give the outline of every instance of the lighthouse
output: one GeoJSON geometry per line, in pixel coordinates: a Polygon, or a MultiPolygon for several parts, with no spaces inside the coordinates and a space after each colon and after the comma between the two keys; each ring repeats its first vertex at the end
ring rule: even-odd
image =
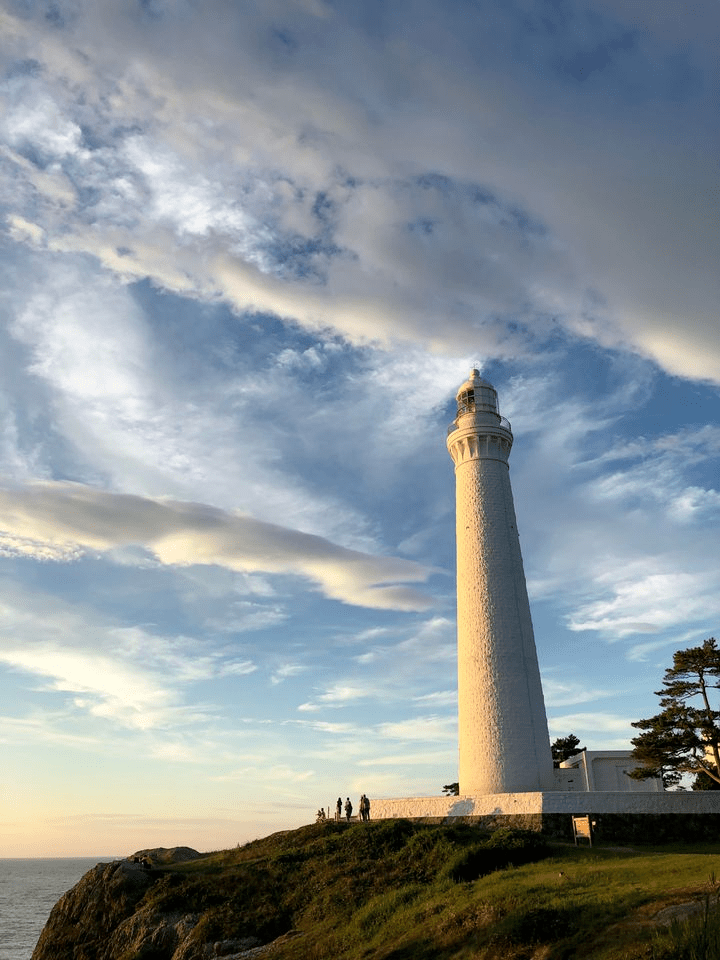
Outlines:
{"type": "Polygon", "coordinates": [[[508,460],[513,441],[510,422],[499,414],[497,391],[475,368],[457,393],[457,416],[448,430],[447,447],[455,465],[456,483],[459,770],[460,795],[469,796],[553,790],[553,769],[545,708],[510,481],[508,460]]]}
{"type": "MultiPolygon", "coordinates": [[[[468,817],[489,827],[505,825],[546,831],[567,839],[571,820],[590,829],[594,817],[601,816],[604,835],[624,843],[636,836],[638,814],[663,815],[663,826],[674,820],[673,835],[684,839],[710,829],[711,821],[696,816],[711,814],[720,820],[720,807],[712,792],[664,792],[661,780],[638,782],[627,776],[634,763],[630,750],[592,750],[568,759],[558,771],[553,769],[545,710],[509,474],[509,455],[514,441],[510,424],[499,412],[497,390],[474,368],[457,393],[457,415],[448,430],[447,446],[456,470],[459,796],[372,797],[373,818],[447,819],[468,817]]],[[[648,837],[653,835],[654,821],[647,820],[648,837]]]]}

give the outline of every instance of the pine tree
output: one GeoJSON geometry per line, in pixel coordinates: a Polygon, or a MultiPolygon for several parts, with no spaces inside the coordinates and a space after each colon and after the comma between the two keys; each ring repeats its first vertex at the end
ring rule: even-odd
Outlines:
{"type": "Polygon", "coordinates": [[[639,780],[661,776],[666,787],[679,784],[683,773],[704,774],[720,785],[720,711],[712,708],[711,691],[720,689],[720,653],[715,638],[709,638],[701,646],[678,651],[673,655],[673,667],[666,669],[662,690],[656,692],[663,709],[656,716],[631,724],[644,732],[633,739],[633,758],[641,765],[629,776],[639,780]]]}
{"type": "Polygon", "coordinates": [[[551,751],[554,767],[559,768],[561,762],[569,758],[586,749],[585,747],[579,747],[580,739],[572,733],[568,736],[563,738],[557,738],[551,745],[551,751]]]}

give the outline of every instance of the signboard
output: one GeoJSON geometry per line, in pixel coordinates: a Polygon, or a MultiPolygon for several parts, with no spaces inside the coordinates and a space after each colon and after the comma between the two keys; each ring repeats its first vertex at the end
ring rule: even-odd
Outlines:
{"type": "Polygon", "coordinates": [[[573,816],[572,820],[574,841],[576,846],[578,843],[578,839],[587,839],[590,846],[592,846],[592,824],[589,816],[573,816]]]}

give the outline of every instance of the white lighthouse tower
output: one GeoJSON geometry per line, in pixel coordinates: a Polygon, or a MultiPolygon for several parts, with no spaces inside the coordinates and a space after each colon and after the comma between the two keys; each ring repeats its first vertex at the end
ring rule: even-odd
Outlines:
{"type": "Polygon", "coordinates": [[[456,472],[459,761],[460,795],[469,796],[553,790],[554,780],[546,716],[509,475],[508,459],[513,441],[510,423],[498,413],[497,391],[474,369],[457,394],[458,413],[448,432],[447,444],[456,472]]]}
{"type": "MultiPolygon", "coordinates": [[[[698,822],[697,814],[713,814],[720,820],[720,805],[714,792],[663,792],[661,780],[638,782],[627,775],[635,763],[629,751],[584,751],[553,769],[546,716],[510,482],[508,460],[513,441],[510,423],[499,414],[496,390],[474,369],[457,394],[457,416],[448,431],[447,444],[456,472],[459,754],[459,796],[372,798],[373,819],[405,817],[416,819],[471,818],[487,826],[516,825],[568,837],[571,815],[574,829],[591,826],[593,817],[602,816],[602,830],[623,842],[635,836],[638,814],[663,815],[679,837],[691,836],[694,830],[707,830],[711,821],[698,822]]],[[[653,835],[653,823],[648,821],[648,836],[653,835]]]]}

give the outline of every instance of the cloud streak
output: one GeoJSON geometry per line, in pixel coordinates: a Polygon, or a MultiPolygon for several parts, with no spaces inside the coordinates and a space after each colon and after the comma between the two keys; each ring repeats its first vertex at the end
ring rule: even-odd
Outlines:
{"type": "Polygon", "coordinates": [[[375,557],[332,544],[327,539],[198,504],[153,500],[125,494],[111,494],[77,484],[55,484],[45,483],[19,490],[0,490],[0,526],[5,532],[5,551],[44,558],[77,556],[79,550],[107,551],[131,545],[145,547],[160,563],[171,565],[214,564],[243,572],[260,572],[301,576],[311,580],[326,596],[347,603],[382,609],[419,610],[430,606],[429,598],[403,583],[424,581],[431,571],[411,561],[388,557],[375,557]]]}

